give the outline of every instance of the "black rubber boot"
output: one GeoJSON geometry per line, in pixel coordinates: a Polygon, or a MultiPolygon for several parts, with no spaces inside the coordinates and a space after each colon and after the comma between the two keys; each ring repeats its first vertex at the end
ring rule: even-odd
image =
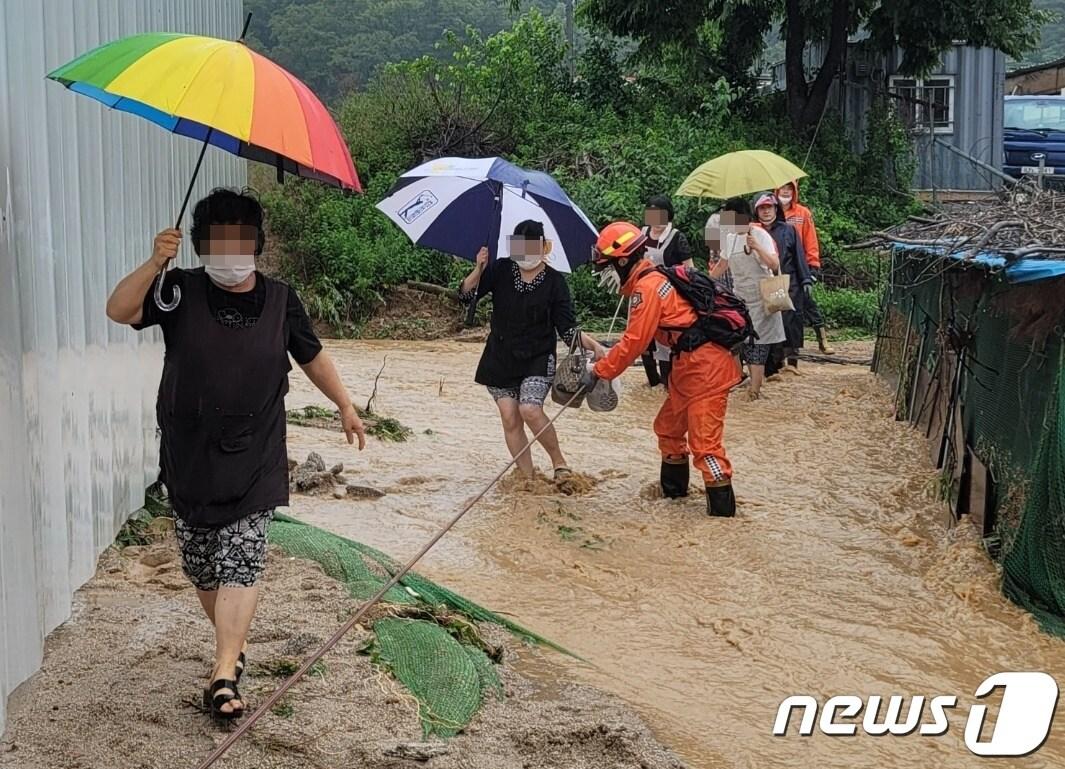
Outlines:
{"type": "Polygon", "coordinates": [[[652,351],[646,351],[641,357],[642,363],[645,371],[649,386],[653,388],[661,384],[661,381],[654,356],[652,347],[652,351]]]}
{"type": "Polygon", "coordinates": [[[663,496],[669,499],[688,497],[690,467],[686,457],[683,463],[673,463],[663,460],[661,467],[660,480],[663,496]]]}
{"type": "Polygon", "coordinates": [[[706,490],[708,515],[712,517],[734,517],[736,513],[736,502],[733,487],[729,484],[718,486],[708,486],[706,490]]]}

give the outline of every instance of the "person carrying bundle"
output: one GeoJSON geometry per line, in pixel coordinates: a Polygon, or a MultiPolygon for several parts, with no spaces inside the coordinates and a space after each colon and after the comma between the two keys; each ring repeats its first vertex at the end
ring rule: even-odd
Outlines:
{"type": "Polygon", "coordinates": [[[688,496],[690,462],[693,458],[705,481],[708,514],[717,517],[734,517],[736,505],[732,484],[732,467],[722,443],[729,390],[741,379],[731,350],[750,337],[752,330],[744,305],[704,275],[684,267],[657,268],[647,257],[647,236],[632,223],[618,222],[609,225],[599,234],[592,265],[614,289],[630,300],[629,322],[620,341],[608,351],[605,357],[590,367],[582,383],[589,392],[599,380],[617,379],[641,354],[653,339],[670,348],[673,354],[670,392],[654,423],[662,458],[660,480],[663,496],[676,498],[688,496]]]}

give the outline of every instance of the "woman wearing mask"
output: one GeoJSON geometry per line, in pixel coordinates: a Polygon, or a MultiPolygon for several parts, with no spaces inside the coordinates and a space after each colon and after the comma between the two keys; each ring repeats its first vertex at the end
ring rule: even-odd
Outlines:
{"type": "MultiPolygon", "coordinates": [[[[812,213],[808,207],[800,203],[798,181],[792,181],[778,189],[776,194],[783,210],[787,222],[794,227],[802,243],[807,263],[815,283],[822,281],[822,267],[819,241],[812,213]]],[[[804,321],[813,327],[821,352],[830,355],[835,351],[829,346],[823,316],[811,292],[806,298],[804,321]]]]}
{"type": "Polygon", "coordinates": [[[543,407],[551,388],[555,370],[556,335],[570,345],[579,333],[581,344],[599,359],[606,353],[599,343],[577,329],[574,308],[569,288],[563,276],[545,263],[553,244],[545,238],[542,222],[526,221],[518,225],[509,241],[509,260],[500,260],[489,268],[489,250],[483,247],[477,254],[475,268],[463,282],[460,291],[466,302],[491,294],[493,301],[490,333],[474,380],[488,389],[499,410],[508,449],[524,477],[532,477],[535,470],[531,452],[523,451],[528,444],[527,425],[550,456],[556,481],[563,481],[572,474],[561,451],[555,429],[549,426],[543,407]]]}
{"type": "Polygon", "coordinates": [[[769,233],[761,227],[751,225],[752,216],[749,203],[741,198],[734,198],[727,201],[719,212],[712,215],[706,224],[706,240],[708,249],[712,256],[717,256],[717,262],[711,270],[711,276],[717,278],[714,272],[731,274],[733,292],[746,304],[758,339],[748,343],[743,350],[743,360],[747,363],[750,373],[749,400],[759,400],[771,346],[785,341],[783,320],[780,312],[766,313],[760,290],[760,281],[780,269],[776,245],[769,233]]]}
{"type": "MultiPolygon", "coordinates": [[[[690,245],[685,235],[674,227],[675,209],[670,199],[662,194],[648,198],[645,207],[645,225],[642,231],[647,237],[646,257],[656,266],[670,267],[682,265],[694,269],[690,245]]],[[[662,384],[668,391],[668,383],[671,366],[671,351],[652,342],[652,346],[641,355],[649,385],[653,387],[662,384]]]]}
{"type": "Polygon", "coordinates": [[[776,245],[781,272],[791,276],[789,293],[795,310],[782,312],[785,335],[783,354],[787,364],[782,370],[798,376],[798,352],[803,346],[804,327],[803,316],[806,296],[814,282],[804,254],[802,242],[794,228],[786,222],[783,211],[775,195],[767,193],[760,196],[755,203],[755,210],[759,226],[769,233],[776,245]]]}

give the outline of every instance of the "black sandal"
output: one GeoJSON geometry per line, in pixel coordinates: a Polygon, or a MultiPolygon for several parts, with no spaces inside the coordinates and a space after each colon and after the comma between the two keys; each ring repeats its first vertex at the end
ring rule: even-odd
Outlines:
{"type": "Polygon", "coordinates": [[[239,683],[244,672],[246,661],[246,657],[245,652],[242,651],[239,656],[236,665],[235,679],[237,683],[239,683]]]}
{"type": "Polygon", "coordinates": [[[204,690],[204,706],[216,720],[229,721],[241,718],[244,714],[244,703],[238,690],[236,681],[224,679],[217,679],[211,685],[210,690],[204,690]],[[221,709],[225,704],[235,701],[241,703],[241,707],[228,712],[221,709]],[[223,689],[227,689],[232,693],[222,693],[223,689]]]}

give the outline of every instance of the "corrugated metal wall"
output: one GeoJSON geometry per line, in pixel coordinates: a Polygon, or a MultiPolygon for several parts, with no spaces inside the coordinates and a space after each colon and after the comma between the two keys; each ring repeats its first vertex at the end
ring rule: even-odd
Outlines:
{"type": "MultiPolygon", "coordinates": [[[[954,75],[954,131],[950,134],[938,134],[937,138],[996,168],[1002,166],[1005,55],[994,49],[958,45],[947,51],[940,65],[928,75],[954,75]]],[[[943,147],[930,147],[929,137],[925,135],[914,138],[918,165],[913,184],[920,189],[990,190],[999,187],[999,181],[990,173],[943,147]]],[[[888,87],[888,78],[895,73],[903,53],[897,50],[894,55],[879,59],[873,68],[883,79],[874,81],[871,77],[857,78],[848,60],[846,86],[841,92],[838,80],[833,87],[828,104],[843,114],[851,139],[852,148],[858,153],[864,149],[868,118],[876,93],[881,93],[888,87]]],[[[824,44],[817,43],[808,47],[805,58],[809,78],[815,74],[824,56],[824,44]]],[[[774,66],[774,85],[782,89],[785,82],[784,65],[774,66]]],[[[852,58],[862,55],[851,45],[847,55],[852,58]]]]}
{"type": "MultiPolygon", "coordinates": [[[[144,487],[153,480],[158,463],[153,406],[163,350],[156,332],[141,335],[108,321],[103,310],[113,284],[149,256],[155,232],[173,225],[199,146],[125,113],[112,112],[43,78],[47,72],[95,46],[123,36],[146,31],[173,31],[236,38],[242,25],[242,0],[0,0],[0,446],[0,727],[8,693],[38,668],[45,635],[69,616],[72,593],[92,575],[98,554],[111,542],[122,522],[142,503],[144,487]]],[[[246,179],[245,162],[216,150],[209,150],[194,196],[222,184],[242,186],[246,179]]],[[[181,260],[193,263],[188,246],[181,260]]]]}

